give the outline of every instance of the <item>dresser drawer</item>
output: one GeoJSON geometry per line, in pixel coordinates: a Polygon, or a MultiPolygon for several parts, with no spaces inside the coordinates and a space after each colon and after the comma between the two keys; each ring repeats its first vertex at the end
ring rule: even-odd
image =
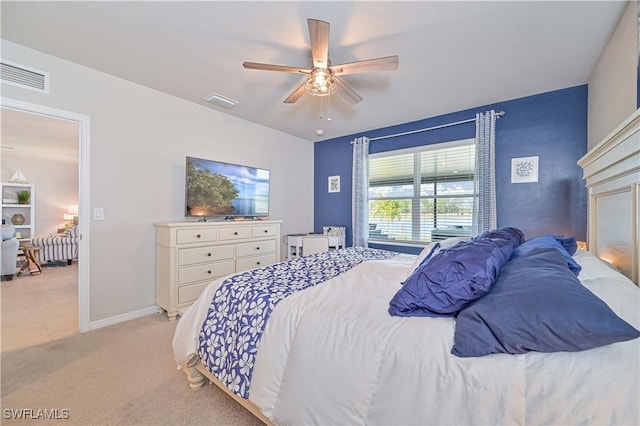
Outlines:
{"type": "Polygon", "coordinates": [[[271,236],[275,236],[279,235],[279,225],[257,225],[252,227],[252,237],[255,238],[271,236]]]}
{"type": "Polygon", "coordinates": [[[235,263],[232,259],[228,261],[216,262],[207,264],[203,264],[195,266],[191,266],[179,268],[178,273],[178,286],[181,286],[198,281],[210,279],[233,273],[235,270],[235,263]]]}
{"type": "Polygon", "coordinates": [[[233,222],[226,221],[198,222],[189,221],[155,223],[156,233],[156,304],[165,310],[169,319],[174,320],[185,312],[188,306],[196,300],[210,283],[235,273],[268,265],[280,260],[280,244],[281,221],[275,220],[249,220],[233,222]]]}
{"type": "Polygon", "coordinates": [[[177,244],[181,244],[203,242],[212,242],[217,241],[218,236],[218,232],[216,228],[207,228],[199,229],[195,228],[193,229],[187,229],[177,230],[177,244]]]}
{"type": "Polygon", "coordinates": [[[219,231],[219,237],[221,241],[226,240],[232,240],[247,239],[251,237],[251,229],[248,227],[238,227],[236,228],[221,228],[219,231]]]}
{"type": "Polygon", "coordinates": [[[185,249],[178,249],[178,265],[181,266],[213,261],[231,259],[234,257],[234,245],[222,245],[218,246],[209,246],[185,249]]]}
{"type": "Polygon", "coordinates": [[[244,243],[238,243],[236,246],[236,257],[242,257],[255,255],[266,254],[275,252],[276,248],[276,240],[267,240],[265,241],[259,241],[244,243]]]}
{"type": "Polygon", "coordinates": [[[211,281],[207,281],[198,283],[181,287],[178,290],[178,304],[182,304],[192,302],[197,299],[202,292],[211,281]]]}
{"type": "Polygon", "coordinates": [[[245,258],[236,260],[236,271],[238,272],[256,268],[268,265],[275,263],[276,259],[275,254],[271,254],[267,255],[250,257],[245,258]]]}

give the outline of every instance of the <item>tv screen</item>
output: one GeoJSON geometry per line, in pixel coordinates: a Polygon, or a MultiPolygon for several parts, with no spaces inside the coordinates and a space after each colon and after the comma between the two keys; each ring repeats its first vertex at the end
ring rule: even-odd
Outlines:
{"type": "Polygon", "coordinates": [[[269,170],[191,157],[186,157],[186,173],[185,216],[190,217],[268,217],[269,209],[269,188],[270,174],[269,170]]]}

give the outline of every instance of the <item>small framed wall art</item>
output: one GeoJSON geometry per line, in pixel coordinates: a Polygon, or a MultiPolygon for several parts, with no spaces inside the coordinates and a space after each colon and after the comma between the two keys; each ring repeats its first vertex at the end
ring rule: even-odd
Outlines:
{"type": "Polygon", "coordinates": [[[328,179],[328,192],[331,193],[335,193],[340,192],[340,176],[329,176],[328,179]]]}
{"type": "Polygon", "coordinates": [[[511,183],[527,183],[538,182],[538,176],[539,156],[529,157],[513,158],[511,166],[511,183]]]}

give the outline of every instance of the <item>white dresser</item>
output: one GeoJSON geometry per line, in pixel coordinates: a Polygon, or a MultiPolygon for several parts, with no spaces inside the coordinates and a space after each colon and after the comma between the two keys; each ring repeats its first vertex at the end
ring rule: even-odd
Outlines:
{"type": "Polygon", "coordinates": [[[170,320],[174,319],[193,303],[207,285],[216,278],[230,274],[275,263],[280,260],[280,228],[282,220],[258,220],[254,221],[209,222],[171,222],[155,223],[156,231],[156,304],[166,311],[170,320]]]}

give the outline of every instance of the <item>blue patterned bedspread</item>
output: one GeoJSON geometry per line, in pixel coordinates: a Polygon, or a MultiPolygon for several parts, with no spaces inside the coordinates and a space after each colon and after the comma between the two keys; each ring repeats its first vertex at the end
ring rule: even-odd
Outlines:
{"type": "Polygon", "coordinates": [[[238,274],[223,281],[214,296],[199,336],[199,355],[204,365],[233,392],[243,398],[248,398],[251,378],[259,343],[269,317],[276,304],[293,293],[321,283],[341,274],[367,260],[379,260],[391,257],[398,253],[383,250],[355,247],[321,253],[275,264],[238,274]]]}

